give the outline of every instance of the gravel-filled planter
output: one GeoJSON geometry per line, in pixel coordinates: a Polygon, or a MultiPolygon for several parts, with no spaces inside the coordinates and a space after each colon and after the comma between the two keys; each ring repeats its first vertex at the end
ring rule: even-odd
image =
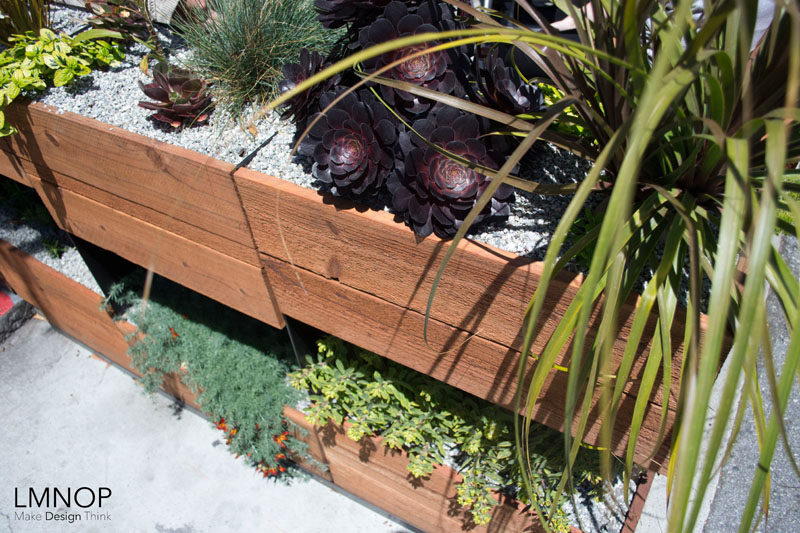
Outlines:
{"type": "MultiPolygon", "coordinates": [[[[448,243],[432,236],[420,241],[388,212],[361,209],[283,180],[151,139],[72,113],[59,111],[37,102],[10,106],[6,115],[21,131],[2,143],[0,172],[35,188],[60,226],[78,236],[271,325],[283,326],[283,313],[490,401],[511,408],[516,388],[516,369],[524,311],[541,275],[542,263],[480,243],[463,241],[451,262],[439,287],[425,338],[424,333],[425,308],[432,281],[448,243]]],[[[534,344],[534,352],[543,347],[578,288],[582,277],[562,275],[551,293],[547,317],[534,344]]],[[[563,431],[563,401],[566,373],[553,369],[533,418],[563,431]]],[[[637,460],[645,461],[655,444],[661,415],[660,397],[652,399],[639,438],[637,460]]],[[[627,388],[613,437],[615,452],[623,453],[636,396],[636,383],[627,388]]],[[[668,450],[666,442],[647,466],[664,472],[668,450]]],[[[597,439],[600,421],[593,419],[587,432],[589,442],[597,439]]],[[[632,302],[621,330],[623,337],[632,320],[632,302]]],[[[645,357],[638,359],[633,375],[643,371],[645,357]]],[[[622,353],[622,339],[618,340],[617,357],[622,353]]],[[[672,346],[680,346],[682,339],[675,337],[672,346]]],[[[671,424],[675,411],[666,414],[671,424]]]]}
{"type": "MultiPolygon", "coordinates": [[[[425,531],[449,532],[464,529],[471,531],[543,531],[538,521],[519,501],[498,495],[499,505],[494,509],[491,522],[485,526],[474,526],[469,519],[469,512],[456,504],[456,486],[460,480],[459,473],[446,466],[438,466],[425,480],[410,481],[406,467],[408,457],[384,447],[379,437],[362,439],[358,444],[344,436],[344,429],[333,424],[320,428],[307,422],[303,413],[291,407],[286,407],[283,415],[308,433],[297,437],[309,443],[309,451],[315,460],[328,467],[322,472],[310,464],[306,466],[331,482],[425,531]]],[[[4,241],[0,241],[0,272],[20,295],[41,310],[53,325],[128,371],[138,375],[127,354],[129,343],[125,336],[136,329],[128,322],[115,322],[109,314],[101,308],[101,296],[4,241]]],[[[163,389],[183,402],[197,408],[194,395],[177,376],[171,375],[165,378],[163,389]]]]}

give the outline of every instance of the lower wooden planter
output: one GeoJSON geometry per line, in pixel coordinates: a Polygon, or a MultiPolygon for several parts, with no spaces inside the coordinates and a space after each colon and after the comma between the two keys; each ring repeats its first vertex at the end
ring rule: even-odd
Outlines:
{"type": "MultiPolygon", "coordinates": [[[[496,507],[490,525],[477,527],[470,525],[469,512],[456,504],[456,486],[461,480],[458,473],[446,466],[438,466],[431,475],[420,483],[412,483],[406,468],[408,460],[406,454],[392,453],[383,446],[380,438],[365,439],[358,443],[347,438],[342,428],[331,424],[322,429],[307,422],[303,414],[287,406],[284,415],[308,433],[297,436],[307,442],[312,456],[329,469],[315,472],[344,489],[427,532],[477,531],[541,531],[539,523],[518,501],[505,499],[496,507]]],[[[14,291],[39,309],[53,325],[114,363],[136,374],[127,352],[129,344],[124,338],[136,328],[127,323],[114,321],[102,307],[102,298],[91,290],[68,278],[4,241],[0,241],[0,272],[14,291]]],[[[180,400],[199,409],[193,393],[175,375],[165,378],[163,389],[180,400]]]]}
{"type": "MultiPolygon", "coordinates": [[[[7,118],[19,128],[19,134],[0,140],[0,172],[36,189],[58,224],[69,232],[269,324],[281,328],[285,314],[506,408],[513,408],[523,316],[542,273],[542,264],[479,243],[463,241],[449,264],[432,309],[426,339],[423,335],[427,297],[447,243],[432,237],[420,240],[388,213],[360,210],[345,202],[333,200],[283,180],[137,135],[75,114],[59,112],[44,105],[15,103],[6,110],[7,118]]],[[[659,440],[663,412],[670,428],[675,418],[676,390],[650,397],[637,442],[635,460],[650,469],[666,472],[669,439],[659,440]]],[[[537,354],[555,329],[581,283],[580,276],[561,275],[554,281],[533,350],[537,354]]],[[[651,340],[645,341],[631,370],[632,380],[626,385],[612,436],[613,452],[625,454],[634,407],[651,340]]],[[[532,416],[537,421],[564,432],[573,425],[564,419],[563,399],[568,375],[552,368],[532,416]]],[[[673,386],[679,383],[683,317],[679,311],[674,321],[673,386]]],[[[615,358],[620,360],[635,301],[623,308],[615,358]]],[[[597,399],[586,429],[585,441],[597,444],[601,425],[597,399]]],[[[568,347],[556,364],[569,367],[568,347]]]]}

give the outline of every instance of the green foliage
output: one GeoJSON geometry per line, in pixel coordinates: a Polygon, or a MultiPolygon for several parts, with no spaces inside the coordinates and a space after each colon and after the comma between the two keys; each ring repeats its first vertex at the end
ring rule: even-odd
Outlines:
{"type": "Polygon", "coordinates": [[[217,101],[231,105],[234,110],[239,110],[243,104],[272,97],[276,92],[283,65],[296,59],[303,47],[323,52],[336,41],[339,32],[325,31],[318,22],[312,0],[207,0],[208,9],[214,14],[198,12],[174,24],[193,52],[188,65],[203,78],[213,83],[217,92],[217,101]]]}
{"type": "Polygon", "coordinates": [[[36,33],[49,25],[50,0],[0,0],[0,12],[3,16],[0,20],[0,39],[5,45],[10,45],[12,35],[23,34],[29,31],[36,33]]]}
{"type": "Polygon", "coordinates": [[[60,259],[63,255],[68,249],[63,243],[56,238],[43,238],[42,243],[45,248],[50,256],[54,259],[60,259]]]}
{"type": "Polygon", "coordinates": [[[136,342],[129,351],[134,367],[143,374],[142,382],[149,393],[161,386],[165,374],[177,374],[197,394],[197,402],[221,430],[225,431],[230,449],[234,454],[246,456],[265,476],[284,467],[287,459],[281,455],[305,454],[307,446],[293,437],[289,425],[282,417],[284,405],[295,405],[301,395],[286,383],[291,350],[284,333],[156,276],[152,286],[151,297],[146,303],[137,296],[137,290],[114,287],[108,298],[114,303],[130,306],[125,314],[139,329],[136,342]]]}
{"type": "Polygon", "coordinates": [[[85,5],[86,9],[92,12],[93,16],[88,19],[88,23],[94,27],[118,32],[122,38],[135,41],[149,48],[151,52],[143,57],[143,65],[147,64],[151,56],[160,61],[166,61],[166,55],[160,44],[147,0],[86,0],[85,5]]]}
{"type": "MultiPolygon", "coordinates": [[[[587,239],[596,240],[596,232],[603,220],[603,214],[596,212],[588,207],[585,207],[582,215],[575,220],[569,232],[568,240],[574,243],[579,242],[582,238],[587,239]]],[[[584,269],[588,269],[591,262],[592,254],[594,250],[592,246],[586,245],[580,247],[580,250],[574,258],[577,264],[584,269]]]]}
{"type": "MultiPolygon", "coordinates": [[[[409,458],[408,471],[415,478],[423,478],[433,471],[434,465],[443,464],[454,455],[464,481],[458,485],[458,503],[471,509],[475,524],[488,524],[493,507],[498,502],[491,496],[494,490],[512,491],[522,483],[513,448],[513,414],[497,406],[476,398],[427,376],[331,337],[320,340],[317,361],[309,359],[309,366],[289,374],[290,383],[297,389],[310,391],[311,404],[306,411],[309,422],[322,426],[331,420],[338,424],[347,423],[346,435],[356,442],[367,436],[380,435],[385,445],[392,449],[407,451],[409,458]]],[[[535,497],[544,505],[556,500],[559,506],[549,525],[560,530],[569,527],[561,506],[566,502],[557,489],[564,467],[560,433],[541,426],[531,435],[532,459],[537,472],[535,497]]],[[[584,450],[575,469],[575,483],[599,495],[596,454],[584,450]]]]}
{"type": "Polygon", "coordinates": [[[103,67],[116,66],[125,55],[115,43],[94,38],[113,35],[112,33],[96,30],[90,30],[72,38],[65,34],[57,35],[49,29],[41,29],[38,35],[31,32],[11,37],[12,46],[0,52],[0,136],[6,136],[15,133],[16,129],[5,121],[5,116],[2,110],[24,92],[45,89],[49,82],[58,87],[71,83],[76,77],[89,74],[92,67],[98,66],[103,67]]]}
{"type": "MultiPolygon", "coordinates": [[[[666,398],[660,410],[661,436],[671,435],[669,527],[671,531],[693,531],[705,493],[725,449],[726,429],[736,417],[738,392],[758,390],[759,369],[768,368],[772,407],[769,417],[759,396],[743,394],[755,414],[760,456],[739,530],[751,530],[759,504],[768,509],[770,485],[769,470],[779,436],[786,440],[782,417],[800,366],[800,286],[771,240],[782,212],[792,213],[795,227],[783,227],[799,235],[800,204],[788,193],[800,193],[785,171],[800,160],[800,9],[795,1],[776,1],[763,36],[756,32],[759,3],[729,0],[711,2],[591,1],[578,8],[570,0],[553,0],[577,25],[578,43],[564,38],[545,23],[541,32],[518,25],[507,27],[463,0],[446,0],[482,25],[445,33],[406,36],[354,54],[304,81],[268,105],[274,108],[324,79],[374,57],[435,40],[450,48],[478,43],[509,43],[540,66],[563,96],[537,122],[504,114],[490,107],[472,105],[406,84],[402,90],[512,125],[521,141],[467,217],[443,257],[429,296],[426,321],[440,280],[458,244],[503,183],[534,191],[546,183],[521,183],[508,174],[536,141],[551,132],[550,140],[595,162],[577,190],[559,192],[574,195],[549,243],[537,288],[526,310],[519,371],[517,410],[533,414],[553,367],[567,351],[568,381],[564,398],[564,417],[579,431],[562,435],[570,464],[575,460],[583,434],[598,414],[604,465],[611,465],[615,423],[631,382],[638,386],[625,457],[627,472],[633,471],[635,458],[650,455],[639,439],[652,398],[666,398]],[[563,250],[568,234],[592,192],[604,188],[610,195],[596,238],[583,243],[593,251],[587,275],[542,352],[531,354],[533,340],[550,314],[551,282],[580,249],[563,250]],[[764,303],[768,286],[779,299],[790,337],[786,361],[780,369],[774,364],[764,303]],[[615,348],[624,318],[621,313],[643,275],[647,282],[636,303],[621,359],[615,348]],[[714,405],[711,392],[723,358],[728,356],[731,370],[714,405]],[[551,131],[565,119],[591,133],[592,142],[563,130],[551,131]],[[748,273],[743,287],[735,268],[740,258],[747,261],[748,273]],[[666,432],[668,409],[678,408],[676,427],[666,432]],[[631,375],[639,357],[646,361],[642,374],[631,375]],[[706,303],[702,295],[704,277],[712,282],[706,303]],[[526,371],[533,355],[539,358],[531,376],[526,371]],[[672,339],[683,339],[681,360],[672,339]],[[687,297],[686,313],[678,310],[678,302],[687,297]],[[681,366],[677,385],[669,378],[681,366]],[[563,115],[572,108],[576,116],[563,115]]],[[[528,463],[524,437],[518,443],[520,465],[528,463]]],[[[520,425],[523,436],[533,429],[531,419],[520,425]]],[[[529,1],[516,1],[535,16],[529,1]]],[[[530,493],[533,472],[523,478],[530,493]]],[[[375,82],[390,86],[391,81],[375,77],[375,82]]]]}

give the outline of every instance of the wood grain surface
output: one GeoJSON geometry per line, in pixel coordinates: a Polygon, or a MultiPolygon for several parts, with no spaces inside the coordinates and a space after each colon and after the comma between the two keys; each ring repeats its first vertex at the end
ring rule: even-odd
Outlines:
{"type": "MultiPolygon", "coordinates": [[[[282,310],[286,314],[303,322],[320,327],[329,333],[470,393],[512,410],[517,384],[518,352],[436,320],[429,322],[428,336],[432,346],[445,346],[448,350],[438,351],[425,344],[421,334],[424,321],[423,315],[369,295],[271,257],[264,255],[263,260],[282,310]]],[[[664,441],[651,459],[652,452],[658,442],[662,406],[649,401],[637,443],[636,459],[656,471],[665,471],[669,438],[664,441]]],[[[564,431],[564,401],[567,373],[553,369],[550,373],[532,415],[537,422],[564,431]]],[[[612,436],[612,448],[615,454],[624,455],[636,396],[624,393],[612,436]]],[[[591,444],[598,444],[601,422],[596,395],[584,439],[591,444]]],[[[669,428],[676,417],[673,408],[666,413],[669,428]]],[[[529,365],[528,376],[534,368],[529,365]]]]}
{"type": "Polygon", "coordinates": [[[260,267],[247,264],[158,227],[35,177],[28,176],[53,217],[66,231],[115,253],[128,260],[146,268],[151,268],[157,273],[275,327],[283,327],[283,318],[277,311],[260,267]]]}
{"type": "MultiPolygon", "coordinates": [[[[98,190],[146,207],[151,211],[183,222],[252,249],[252,239],[230,176],[233,165],[172,145],[154,140],[70,112],[59,112],[42,104],[14,103],[6,109],[7,118],[18,127],[19,133],[8,138],[10,148],[19,158],[36,164],[39,179],[65,187],[71,184],[58,180],[61,174],[91,187],[73,191],[81,194],[98,190]]],[[[143,218],[147,222],[158,225],[159,219],[143,218]]],[[[89,197],[104,202],[108,196],[89,197]]],[[[247,262],[256,264],[254,252],[247,262]]]]}
{"type": "MultiPolygon", "coordinates": [[[[91,290],[58,272],[8,243],[0,239],[0,272],[15,292],[38,309],[52,325],[106,358],[136,374],[141,375],[133,367],[127,352],[129,346],[126,335],[135,331],[135,326],[125,322],[115,322],[109,314],[101,308],[103,298],[91,290]]],[[[194,396],[176,376],[167,376],[162,386],[166,392],[195,407],[194,396]]]]}
{"type": "MultiPolygon", "coordinates": [[[[424,314],[434,278],[449,243],[433,237],[421,240],[386,212],[364,211],[338,200],[334,203],[312,191],[273,177],[241,168],[235,175],[243,204],[251,221],[254,237],[260,252],[356,290],[375,296],[392,304],[424,314]]],[[[525,311],[542,275],[542,264],[482,244],[463,240],[449,263],[436,293],[431,316],[442,322],[517,351],[521,345],[525,311]]],[[[582,276],[564,274],[556,277],[549,292],[532,350],[534,354],[541,352],[558,325],[580,286],[582,276]]],[[[621,310],[619,334],[613,350],[617,365],[624,351],[624,341],[630,333],[635,299],[621,310]]],[[[675,319],[672,342],[678,349],[674,355],[676,362],[672,367],[672,382],[677,384],[680,374],[683,314],[680,310],[675,319]]],[[[655,326],[655,317],[651,317],[631,373],[637,377],[643,370],[655,326]]],[[[595,336],[599,312],[598,305],[587,337],[590,341],[595,336]]],[[[570,350],[564,349],[556,363],[568,367],[570,350]]],[[[629,391],[638,389],[638,379],[627,384],[629,391]]],[[[446,350],[451,346],[432,344],[433,349],[446,350]]],[[[327,331],[323,324],[315,323],[316,327],[327,331]]],[[[662,398],[655,396],[652,401],[660,403],[662,398]]]]}

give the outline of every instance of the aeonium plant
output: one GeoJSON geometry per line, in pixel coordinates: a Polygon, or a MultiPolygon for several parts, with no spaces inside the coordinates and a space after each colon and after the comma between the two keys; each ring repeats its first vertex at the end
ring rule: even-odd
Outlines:
{"type": "MultiPolygon", "coordinates": [[[[484,118],[464,117],[456,131],[452,128],[459,113],[411,89],[417,89],[481,102],[502,100],[516,113],[539,113],[543,107],[539,89],[496,58],[484,69],[476,49],[471,56],[468,48],[434,50],[433,43],[420,41],[417,45],[399,48],[390,46],[394,40],[462,28],[464,16],[445,3],[430,1],[386,1],[365,7],[358,1],[317,1],[321,21],[328,27],[349,26],[344,38],[346,50],[368,49],[376,43],[387,51],[366,58],[353,69],[342,70],[301,92],[294,90],[329,67],[332,60],[304,50],[296,63],[285,64],[281,92],[293,95],[287,101],[282,117],[292,119],[302,132],[298,151],[313,160],[313,175],[334,195],[348,197],[362,204],[375,197],[386,197],[390,207],[420,236],[436,235],[443,238],[452,238],[515,144],[511,137],[494,134],[509,133],[506,124],[484,118]],[[384,76],[393,83],[364,84],[350,96],[349,91],[365,76],[384,76]],[[438,170],[426,170],[423,165],[442,163],[438,170]],[[379,116],[380,128],[375,123],[357,128],[379,116]],[[455,160],[440,154],[454,149],[455,160]],[[437,142],[428,137],[438,128],[437,142]],[[437,123],[439,113],[446,117],[437,123]],[[350,121],[342,122],[346,113],[350,121]]],[[[508,202],[513,201],[513,189],[503,185],[476,221],[501,221],[509,216],[508,202]]]]}
{"type": "MultiPolygon", "coordinates": [[[[725,455],[725,428],[741,409],[736,404],[737,390],[756,390],[759,362],[768,370],[772,408],[770,416],[754,401],[761,454],[741,520],[741,531],[751,529],[759,505],[769,503],[769,466],[783,428],[782,416],[800,365],[800,287],[770,238],[777,229],[799,234],[800,205],[787,193],[798,192],[800,61],[800,15],[796,1],[777,0],[767,20],[758,21],[754,3],[731,1],[706,2],[696,11],[692,1],[588,2],[581,10],[565,0],[554,0],[576,25],[578,42],[563,38],[526,0],[516,2],[543,30],[533,31],[518,23],[509,27],[468,3],[449,0],[445,2],[481,24],[439,32],[404,32],[400,38],[360,50],[305,81],[270,105],[277,105],[329,77],[391,53],[403,60],[472,46],[471,59],[485,57],[480,47],[510,46],[534,63],[563,96],[544,113],[520,115],[506,104],[520,102],[519,93],[476,88],[482,99],[459,98],[386,74],[397,65],[387,64],[367,74],[369,81],[485,117],[521,140],[498,169],[482,169],[492,179],[462,222],[438,272],[440,278],[455,247],[503,184],[523,186],[510,175],[514,165],[539,138],[557,138],[560,145],[593,160],[593,168],[576,190],[560,190],[573,196],[551,239],[540,280],[524,319],[519,378],[517,409],[532,414],[550,370],[557,361],[569,367],[564,414],[574,431],[564,433],[565,451],[573,461],[592,412],[600,414],[600,446],[609,465],[612,450],[620,450],[629,473],[636,458],[652,457],[657,451],[636,448],[643,416],[653,397],[662,398],[662,437],[670,442],[669,530],[690,532],[697,523],[701,502],[720,459],[725,455]],[[588,273],[557,330],[531,353],[553,276],[583,250],[592,253],[588,273]],[[790,335],[786,361],[778,368],[773,360],[764,302],[767,286],[778,297],[790,335]],[[583,239],[565,251],[565,239],[591,193],[601,187],[607,193],[606,210],[583,239]],[[638,388],[631,425],[620,432],[614,430],[624,391],[633,381],[638,388]],[[633,301],[632,325],[621,356],[614,356],[624,302],[633,301]],[[723,383],[722,396],[711,423],[711,390],[723,357],[728,356],[730,370],[723,383]],[[570,137],[568,127],[550,131],[562,120],[584,133],[584,138],[570,137]],[[676,409],[676,426],[667,432],[667,412],[676,409]],[[743,281],[735,266],[741,258],[749,265],[743,281]],[[638,357],[644,360],[642,375],[630,375],[638,357]],[[641,279],[644,287],[639,298],[629,299],[641,279]],[[678,384],[671,383],[675,365],[682,367],[678,384]],[[675,319],[685,296],[685,320],[675,319]],[[794,224],[776,216],[782,211],[794,216],[794,224]],[[534,371],[527,374],[532,354],[538,358],[534,371]],[[711,284],[706,298],[701,291],[705,279],[711,284]],[[653,341],[642,351],[647,330],[653,341]],[[686,339],[682,346],[673,346],[673,338],[686,339]],[[707,421],[711,428],[701,451],[707,421]],[[402,51],[414,47],[418,52],[404,56],[402,51]],[[597,315],[596,330],[588,327],[597,315]],[[566,350],[566,362],[557,359],[566,350]]],[[[521,466],[527,468],[525,437],[529,423],[519,426],[518,454],[521,466]]],[[[482,67],[503,77],[504,71],[488,66],[490,58],[482,67]]]]}
{"type": "Polygon", "coordinates": [[[179,128],[186,124],[196,124],[201,125],[207,123],[213,105],[211,97],[207,90],[207,83],[187,70],[171,66],[165,63],[158,63],[152,70],[153,82],[146,84],[139,82],[141,90],[150,98],[157,102],[140,101],[138,105],[145,109],[156,111],[152,116],[154,120],[168,124],[174,128],[179,128]]]}

